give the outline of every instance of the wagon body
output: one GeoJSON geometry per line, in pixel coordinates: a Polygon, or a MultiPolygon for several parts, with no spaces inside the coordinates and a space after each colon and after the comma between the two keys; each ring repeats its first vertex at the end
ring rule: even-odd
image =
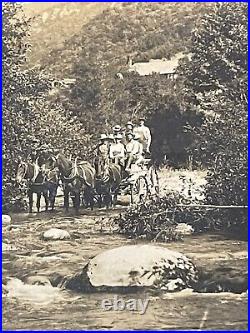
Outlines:
{"type": "Polygon", "coordinates": [[[128,176],[123,179],[119,187],[119,192],[121,195],[126,194],[130,194],[130,203],[132,204],[145,202],[146,200],[154,195],[159,195],[159,181],[158,174],[156,169],[150,162],[150,160],[144,160],[142,164],[138,165],[132,165],[131,170],[128,176]]]}

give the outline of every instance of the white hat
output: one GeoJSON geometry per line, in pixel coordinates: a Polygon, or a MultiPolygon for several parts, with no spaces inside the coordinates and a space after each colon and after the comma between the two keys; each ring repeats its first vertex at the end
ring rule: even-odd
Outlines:
{"type": "Polygon", "coordinates": [[[130,121],[129,121],[125,124],[128,125],[133,126],[133,123],[130,121]]]}
{"type": "Polygon", "coordinates": [[[115,138],[113,134],[110,134],[110,136],[109,134],[107,138],[113,140],[115,139],[113,138],[115,138]]]}
{"type": "Polygon", "coordinates": [[[107,135],[105,134],[101,134],[100,136],[100,140],[104,140],[107,139],[107,135]]]}
{"type": "Polygon", "coordinates": [[[113,127],[113,131],[120,131],[121,130],[121,126],[120,125],[116,125],[113,127]]]}

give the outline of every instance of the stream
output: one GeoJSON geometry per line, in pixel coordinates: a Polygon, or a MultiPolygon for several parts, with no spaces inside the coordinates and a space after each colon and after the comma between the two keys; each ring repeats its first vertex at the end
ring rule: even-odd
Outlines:
{"type": "MultiPolygon", "coordinates": [[[[145,241],[136,241],[111,232],[109,222],[100,222],[103,217],[111,217],[122,211],[122,206],[112,210],[96,209],[92,212],[87,210],[81,216],[65,215],[61,209],[55,213],[12,214],[12,224],[3,226],[3,242],[12,246],[9,250],[3,252],[3,330],[88,330],[108,329],[115,330],[122,329],[151,330],[155,329],[170,330],[192,329],[215,330],[243,330],[247,329],[247,293],[240,294],[226,293],[195,293],[190,290],[185,290],[175,293],[140,293],[121,295],[117,295],[125,300],[132,299],[149,299],[149,303],[146,313],[142,315],[135,311],[104,311],[101,306],[102,299],[114,299],[114,294],[107,293],[81,294],[46,285],[29,285],[22,282],[24,277],[38,274],[48,276],[54,273],[59,273],[65,276],[74,274],[82,269],[90,258],[104,250],[128,244],[145,243],[145,241]],[[41,234],[52,227],[57,227],[68,231],[72,236],[71,240],[49,241],[41,240],[41,234]]],[[[168,243],[157,243],[170,249],[181,252],[193,259],[196,264],[202,267],[220,267],[224,265],[245,270],[247,266],[247,242],[229,239],[221,235],[209,234],[186,236],[183,241],[168,243]]]]}

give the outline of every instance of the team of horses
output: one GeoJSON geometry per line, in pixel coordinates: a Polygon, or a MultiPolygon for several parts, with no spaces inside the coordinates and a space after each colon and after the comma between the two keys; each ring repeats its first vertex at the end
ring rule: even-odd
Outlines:
{"type": "Polygon", "coordinates": [[[88,162],[76,158],[73,160],[67,158],[62,152],[57,155],[43,153],[33,162],[28,162],[20,161],[17,170],[16,180],[19,185],[25,182],[29,200],[29,212],[32,213],[33,203],[33,194],[37,193],[37,202],[36,206],[39,213],[40,207],[41,196],[43,196],[45,201],[45,210],[54,210],[55,199],[57,194],[57,190],[60,183],[62,183],[64,195],[64,206],[67,212],[69,209],[69,199],[71,196],[76,213],[78,213],[81,205],[84,205],[85,208],[90,207],[92,211],[96,200],[100,208],[103,204],[108,208],[116,203],[119,186],[122,180],[122,172],[121,167],[113,163],[103,164],[97,173],[95,168],[88,162]]]}

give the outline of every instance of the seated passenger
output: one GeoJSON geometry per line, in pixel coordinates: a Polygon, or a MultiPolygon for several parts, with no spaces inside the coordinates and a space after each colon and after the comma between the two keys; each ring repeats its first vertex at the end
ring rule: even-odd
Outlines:
{"type": "Polygon", "coordinates": [[[127,133],[126,155],[127,159],[126,164],[126,171],[129,171],[132,163],[137,164],[141,162],[142,158],[143,148],[142,144],[138,141],[138,137],[133,134],[134,133],[128,132],[130,133],[127,133]]]}
{"type": "Polygon", "coordinates": [[[97,176],[99,176],[101,172],[103,165],[105,165],[109,163],[109,147],[108,138],[105,134],[101,134],[99,141],[100,139],[100,141],[98,145],[95,149],[97,150],[97,155],[95,158],[95,159],[94,163],[97,176]]]}
{"type": "Polygon", "coordinates": [[[117,134],[115,137],[114,142],[110,144],[109,156],[112,162],[123,167],[124,166],[125,152],[125,147],[121,142],[122,138],[123,138],[121,134],[117,134]]]}

